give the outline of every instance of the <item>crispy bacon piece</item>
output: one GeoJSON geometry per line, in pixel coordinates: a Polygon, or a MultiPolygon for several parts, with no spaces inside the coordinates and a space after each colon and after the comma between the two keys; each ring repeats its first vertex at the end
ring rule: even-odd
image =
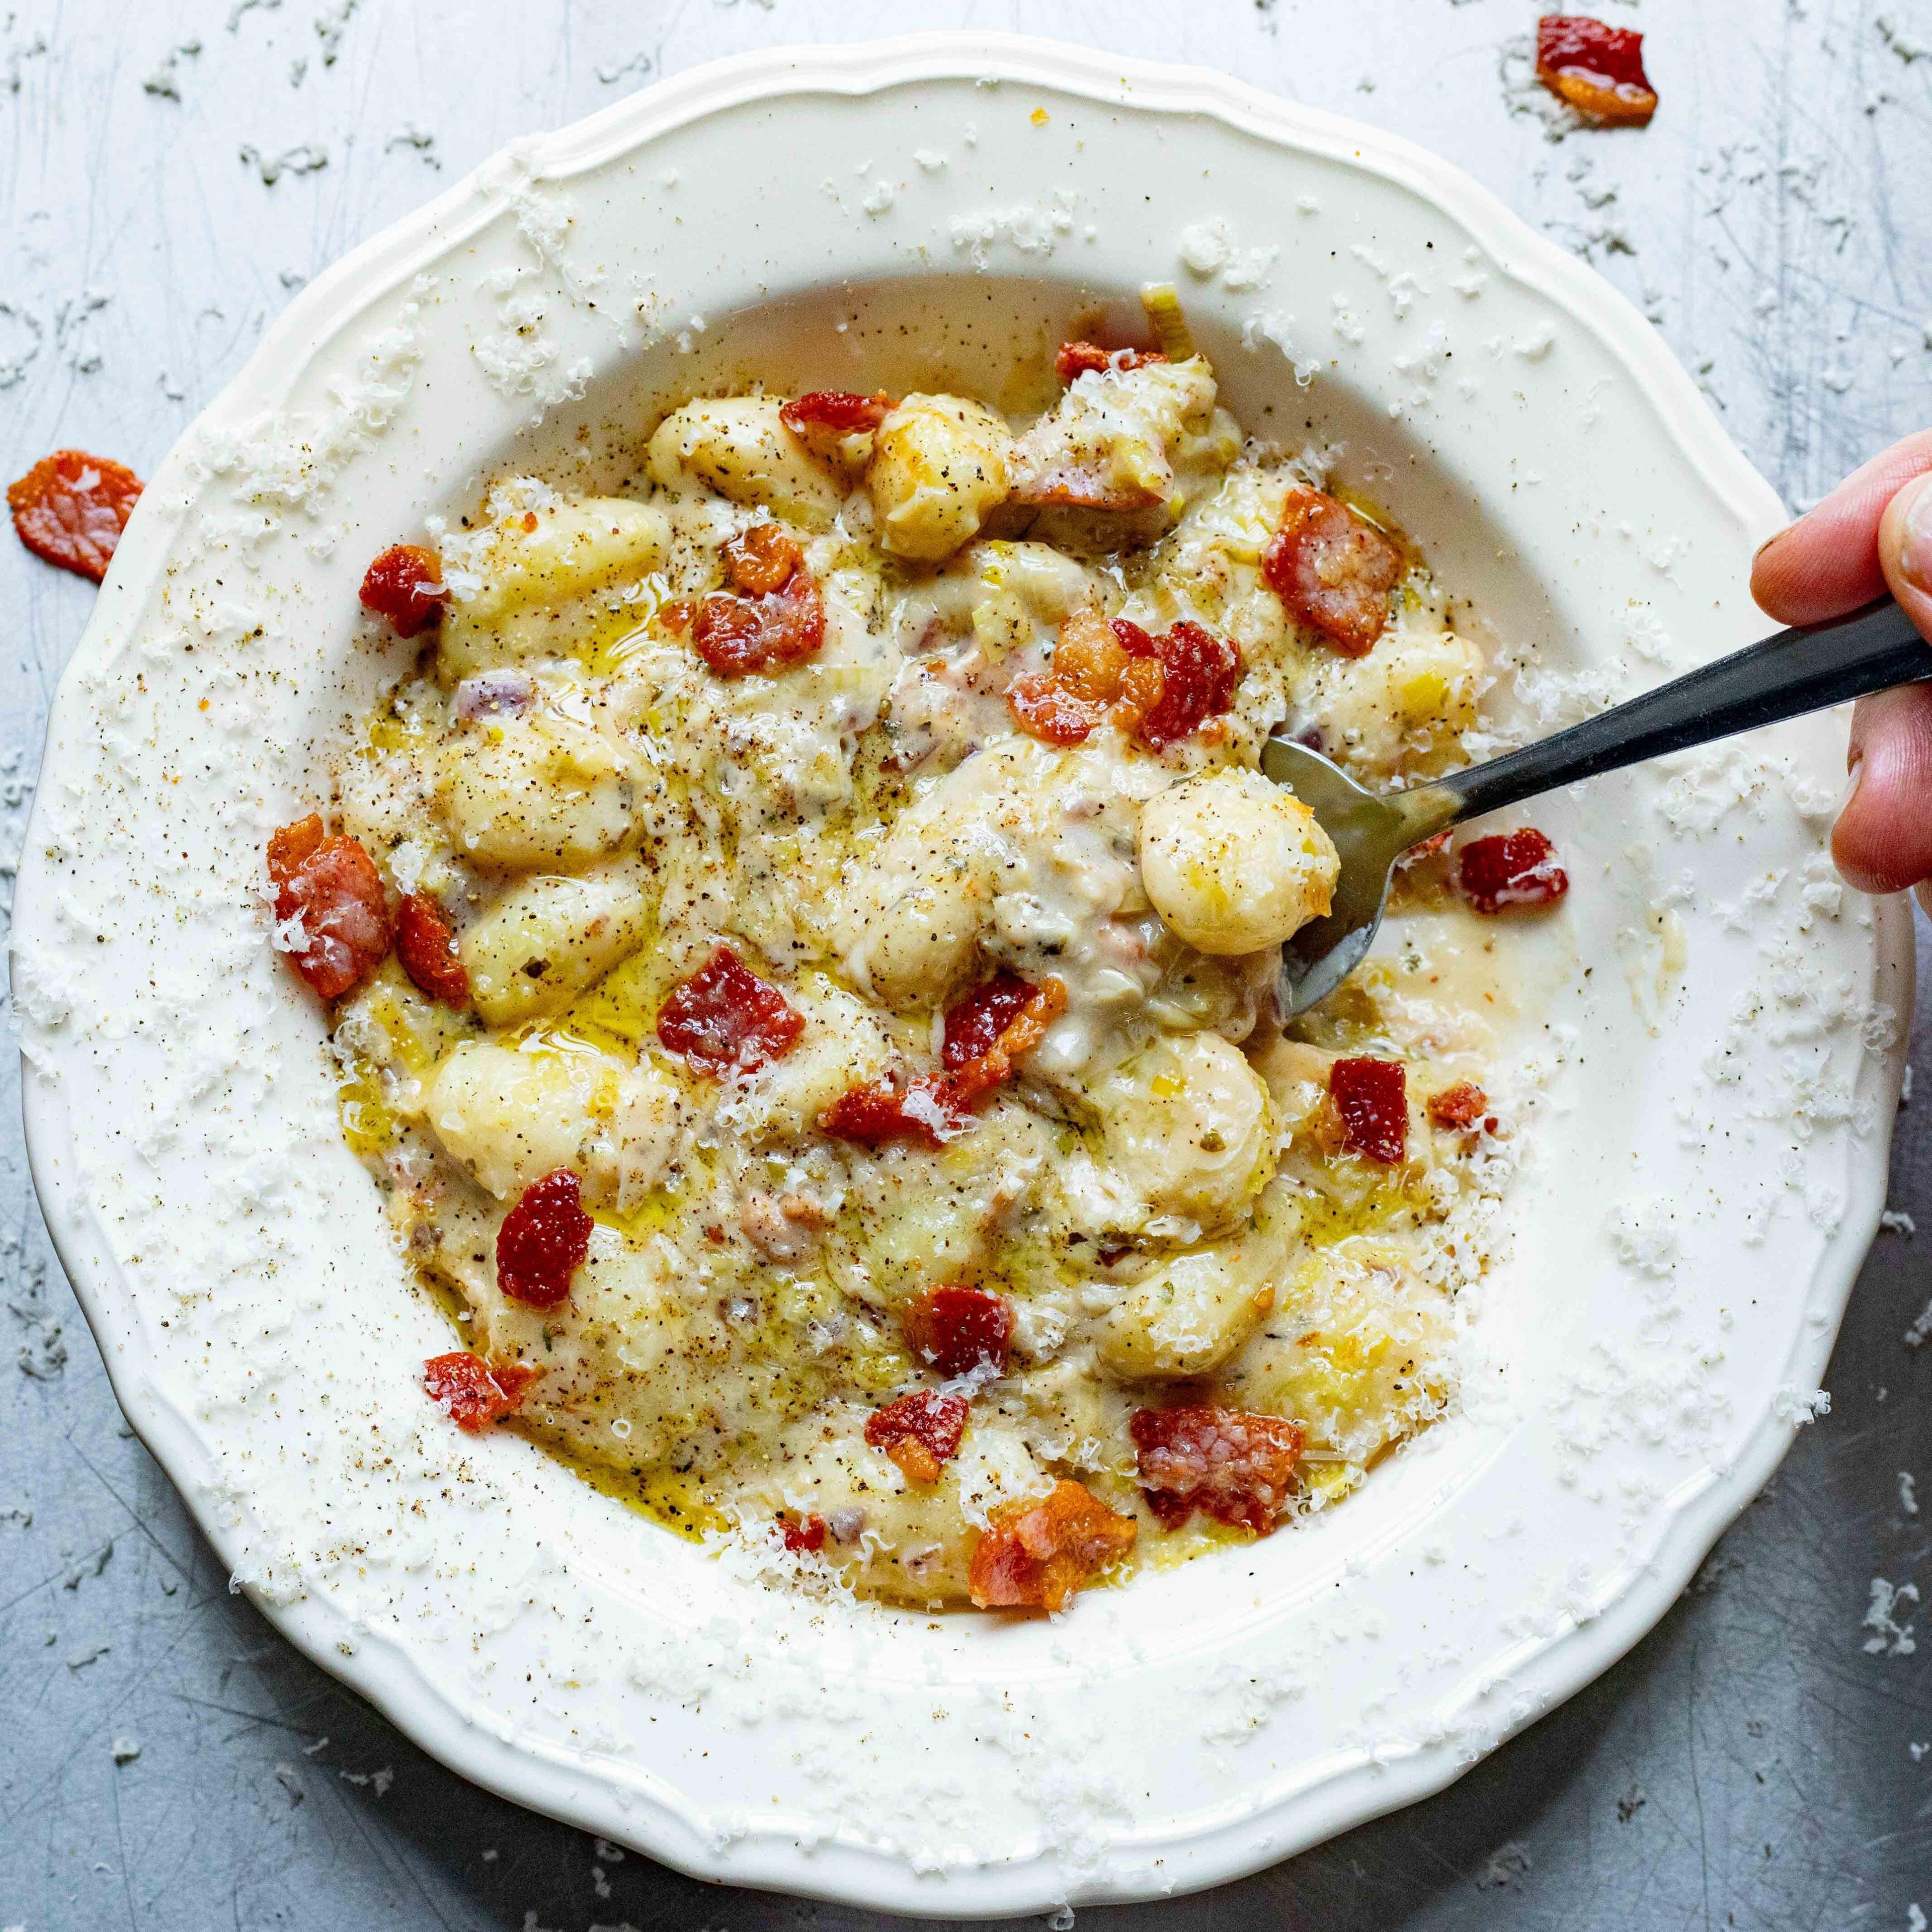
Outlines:
{"type": "Polygon", "coordinates": [[[1592,16],[1553,15],[1542,16],[1538,22],[1536,64],[1538,78],[1550,91],[1592,119],[1607,124],[1640,126],[1648,123],[1658,108],[1658,98],[1645,74],[1641,52],[1643,34],[1636,30],[1612,26],[1592,16]]]}
{"type": "Polygon", "coordinates": [[[1082,743],[1104,719],[1104,715],[1096,716],[1094,708],[1080,702],[1057,681],[1052,670],[1016,678],[1006,694],[1010,709],[1020,729],[1042,742],[1062,747],[1082,743]]]}
{"type": "Polygon", "coordinates": [[[875,432],[895,406],[893,399],[881,391],[867,396],[846,392],[809,392],[785,403],[779,412],[782,423],[815,456],[829,461],[838,454],[839,445],[852,435],[875,432]]]}
{"type": "Polygon", "coordinates": [[[1064,746],[1079,743],[1106,722],[1132,733],[1160,700],[1165,679],[1156,642],[1141,627],[1126,620],[1105,620],[1096,610],[1088,609],[1072,614],[1061,626],[1052,665],[1046,672],[1016,680],[1007,692],[1009,706],[1021,729],[1044,742],[1064,746]]]}
{"type": "Polygon", "coordinates": [[[896,1140],[914,1139],[936,1148],[965,1130],[967,1118],[938,1098],[939,1082],[929,1077],[899,1090],[885,1081],[848,1088],[820,1113],[818,1124],[820,1131],[830,1137],[868,1147],[877,1147],[896,1140]]]}
{"type": "Polygon", "coordinates": [[[594,1222],[581,1207],[579,1178],[568,1168],[559,1168],[531,1184],[512,1208],[499,1228],[496,1246],[498,1286],[507,1297],[532,1307],[550,1308],[566,1300],[574,1272],[585,1259],[594,1222]]]}
{"type": "Polygon", "coordinates": [[[1317,631],[1331,646],[1346,656],[1366,655],[1380,637],[1388,620],[1388,594],[1402,575],[1401,554],[1387,538],[1332,496],[1297,488],[1287,496],[1282,526],[1262,556],[1263,574],[1292,615],[1317,631]]]}
{"type": "Polygon", "coordinates": [[[802,565],[802,550],[795,538],[775,522],[755,524],[722,546],[720,556],[732,589],[747,597],[764,597],[782,590],[802,565]]]}
{"type": "Polygon", "coordinates": [[[1245,1526],[1258,1536],[1269,1533],[1288,1499],[1303,1442],[1303,1431],[1294,1424],[1271,1415],[1210,1405],[1136,1412],[1129,1427],[1137,1449],[1139,1478],[1148,1505],[1166,1528],[1177,1528],[1197,1509],[1223,1522],[1245,1526]]]}
{"type": "Polygon", "coordinates": [[[1435,1126],[1460,1131],[1473,1127],[1484,1114],[1488,1103],[1483,1089],[1472,1081],[1460,1081],[1430,1096],[1426,1104],[1427,1115],[1435,1126]]]}
{"type": "Polygon", "coordinates": [[[1232,642],[1216,638],[1198,625],[1184,620],[1154,640],[1163,676],[1159,699],[1141,720],[1138,734],[1156,750],[1192,734],[1210,718],[1228,712],[1244,670],[1240,651],[1232,642]]]}
{"type": "Polygon", "coordinates": [[[1002,970],[945,1012],[941,1062],[948,1070],[957,1070],[993,1048],[1024,1010],[1035,990],[1030,984],[1010,971],[1002,970]]]}
{"type": "Polygon", "coordinates": [[[1337,1059],[1330,1068],[1330,1094],[1340,1122],[1343,1150],[1390,1165],[1399,1164],[1406,1157],[1407,1122],[1405,1067],[1400,1060],[1368,1057],[1337,1059]]]}
{"type": "Polygon", "coordinates": [[[1043,1500],[1012,1503],[994,1511],[969,1562],[969,1588],[976,1607],[1033,1607],[1058,1612],[1084,1583],[1126,1554],[1136,1540],[1138,1527],[1132,1517],[1112,1510],[1079,1483],[1062,1480],[1043,1500]]]}
{"type": "Polygon", "coordinates": [[[667,1051],[682,1057],[693,1070],[717,1078],[733,1072],[748,1072],[788,1053],[803,1032],[804,1018],[790,1006],[778,989],[746,968],[730,947],[720,944],[703,967],[674,988],[662,1008],[657,1024],[658,1036],[667,1051]]]}
{"type": "Polygon", "coordinates": [[[1127,348],[1111,351],[1084,340],[1064,343],[1058,352],[1055,363],[1056,374],[1063,386],[1070,386],[1084,374],[1105,370],[1130,371],[1150,364],[1166,362],[1168,358],[1158,350],[1144,350],[1127,348]]]}
{"type": "Polygon", "coordinates": [[[476,1434],[516,1410],[542,1371],[518,1363],[493,1366],[467,1352],[457,1352],[428,1359],[424,1366],[424,1386],[430,1399],[465,1432],[476,1434]]]}
{"type": "Polygon", "coordinates": [[[454,935],[437,901],[430,894],[419,892],[406,896],[400,903],[395,924],[394,945],[398,961],[412,982],[427,995],[460,1011],[468,1006],[470,998],[469,976],[458,956],[454,935]]]}
{"type": "Polygon", "coordinates": [[[832,1137],[874,1147],[894,1139],[913,1138],[937,1148],[965,1130],[975,1102],[1012,1077],[1015,1061],[1039,1046],[1052,1023],[1066,1010],[1066,994],[1064,982],[1049,976],[1035,986],[1003,974],[947,1013],[941,1072],[921,1077],[902,1089],[883,1082],[848,1089],[819,1116],[820,1130],[832,1137]],[[994,1016],[1007,1011],[1011,995],[1001,982],[1008,980],[1025,992],[987,1046],[974,1052],[965,1052],[966,1042],[983,1036],[994,1016]]]}
{"type": "Polygon", "coordinates": [[[1510,906],[1545,904],[1561,898],[1568,890],[1567,873],[1555,862],[1554,847],[1546,836],[1532,826],[1472,841],[1461,848],[1459,855],[1459,879],[1462,892],[1476,911],[1492,915],[1510,906]]]}
{"type": "Polygon", "coordinates": [[[442,582],[440,559],[435,552],[422,546],[398,544],[385,550],[370,565],[360,590],[360,601],[365,608],[386,620],[400,637],[411,639],[440,622],[449,592],[442,582]]]}
{"type": "Polygon", "coordinates": [[[809,658],[822,648],[824,636],[824,607],[797,541],[775,523],[755,524],[724,547],[722,554],[732,590],[709,592],[698,606],[689,626],[692,642],[714,674],[733,679],[809,658]]]}
{"type": "Polygon", "coordinates": [[[299,918],[302,944],[289,952],[296,968],[318,996],[332,1000],[349,991],[378,967],[390,950],[391,930],[384,887],[374,863],[358,841],[345,835],[327,836],[320,814],[313,814],[275,831],[269,841],[266,862],[276,889],[275,912],[280,922],[299,918]]]}
{"type": "Polygon", "coordinates": [[[902,1396],[868,1418],[864,1431],[866,1442],[885,1451],[914,1484],[928,1485],[938,1480],[942,1466],[958,1453],[970,1406],[964,1396],[936,1390],[921,1390],[902,1396]]]}
{"type": "Polygon", "coordinates": [[[1021,729],[1044,742],[1064,746],[1082,742],[1094,730],[1109,722],[1159,749],[1198,730],[1209,718],[1228,711],[1244,670],[1238,648],[1188,621],[1156,637],[1128,619],[1102,621],[1096,612],[1083,610],[1064,622],[1049,670],[1015,680],[1007,692],[1009,707],[1021,729]]]}
{"type": "MultiPolygon", "coordinates": [[[[948,1064],[951,1071],[944,1077],[947,1098],[964,1107],[1011,1078],[1016,1060],[1039,1046],[1053,1022],[1066,1010],[1067,996],[1065,984],[1056,976],[1048,976],[1029,988],[1025,1000],[983,1052],[948,1064]]],[[[941,1049],[943,1062],[951,1046],[952,1013],[948,1012],[946,1046],[941,1049]]],[[[962,1018],[960,1024],[962,1045],[965,1031],[978,1022],[962,1018]]]]}
{"type": "Polygon", "coordinates": [[[783,1515],[778,1519],[783,1546],[788,1552],[816,1552],[824,1547],[828,1528],[824,1519],[814,1513],[800,1520],[783,1515]]]}
{"type": "Polygon", "coordinates": [[[901,1327],[908,1348],[916,1358],[943,1378],[960,1377],[988,1365],[1004,1374],[1010,1346],[1012,1321],[1012,1305],[1006,1298],[990,1291],[958,1286],[927,1288],[912,1298],[901,1312],[901,1327]]]}
{"type": "Polygon", "coordinates": [[[100,583],[143,486],[134,473],[122,464],[74,449],[59,449],[35,464],[26,475],[8,485],[7,498],[17,535],[25,546],[45,561],[100,583]]]}

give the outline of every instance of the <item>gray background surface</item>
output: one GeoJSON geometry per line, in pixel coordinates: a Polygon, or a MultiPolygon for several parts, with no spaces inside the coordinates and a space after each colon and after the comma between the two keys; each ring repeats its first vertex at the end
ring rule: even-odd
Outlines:
{"type": "MultiPolygon", "coordinates": [[[[305,278],[521,131],[560,124],[698,61],[751,46],[952,24],[1015,28],[1210,66],[1402,132],[1454,160],[1611,278],[1658,322],[1745,450],[1796,506],[1932,410],[1932,8],[1928,0],[1649,0],[1606,10],[1641,28],[1664,107],[1649,130],[1550,141],[1505,99],[1498,50],[1534,21],[1528,0],[1012,0],[1006,4],[707,0],[601,6],[568,0],[26,0],[0,28],[0,475],[69,442],[151,470],[305,278]]],[[[702,1886],[488,1797],[452,1777],[286,1646],[228,1583],[162,1474],[126,1430],[32,1201],[10,1054],[0,1070],[0,1928],[506,1928],[512,1932],[861,1925],[865,1914],[702,1886]]],[[[1932,1480],[1931,1352],[1904,1339],[1932,1288],[1932,1085],[1900,1120],[1892,1198],[1926,1228],[1881,1234],[1851,1307],[1828,1379],[1834,1402],[1654,1632],[1613,1671],[1440,1796],[1234,1888],[1161,1906],[1082,1912],[1082,1924],[1388,1928],[1917,1928],[1932,1908],[1932,1678],[1909,1632],[1920,1606],[1892,1589],[1932,1590],[1932,1480]]],[[[51,689],[88,616],[91,586],[41,566],[0,541],[0,887],[9,892],[51,689]]]]}

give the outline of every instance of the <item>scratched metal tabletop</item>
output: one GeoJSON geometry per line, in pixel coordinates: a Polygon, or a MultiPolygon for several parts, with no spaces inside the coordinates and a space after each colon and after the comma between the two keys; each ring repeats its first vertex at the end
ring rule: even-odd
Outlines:
{"type": "MultiPolygon", "coordinates": [[[[1932,410],[1932,0],[1609,0],[1612,17],[1641,27],[1664,107],[1648,131],[1549,139],[1502,84],[1501,50],[1534,20],[1529,0],[1014,0],[896,6],[874,0],[20,0],[0,28],[0,476],[71,443],[151,470],[306,278],[502,144],[722,53],[785,41],[860,38],[917,25],[1006,27],[1208,66],[1400,131],[1455,160],[1618,284],[1662,329],[1744,449],[1796,507],[1932,410]]],[[[864,1913],[703,1886],[464,1786],[286,1646],[239,1596],[119,1414],[33,1203],[9,1054],[0,1102],[0,1930],[443,1928],[524,1932],[878,1925],[864,1913]]],[[[1896,1137],[1892,1220],[1866,1265],[1828,1378],[1833,1402],[1654,1632],[1612,1672],[1444,1793],[1238,1886],[1162,1906],[1082,1912],[1094,1926],[1447,1928],[1905,1928],[1932,1917],[1932,1667],[1912,1630],[1932,1623],[1932,1088],[1896,1137]]],[[[88,616],[92,587],[37,564],[0,542],[8,680],[0,694],[0,889],[10,891],[52,686],[88,616]]]]}

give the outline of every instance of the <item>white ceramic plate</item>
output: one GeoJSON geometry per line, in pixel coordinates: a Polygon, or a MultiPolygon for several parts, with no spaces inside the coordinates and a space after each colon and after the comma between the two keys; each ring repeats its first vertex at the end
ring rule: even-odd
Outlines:
{"type": "Polygon", "coordinates": [[[1754,635],[1744,563],[1780,512],[1650,328],[1604,284],[1448,167],[1393,139],[1200,74],[1010,38],[947,35],[728,61],[513,149],[316,281],[163,466],[138,510],[58,696],[19,893],[14,959],[33,1168],[49,1220],[127,1411],[242,1583],[287,1636],[471,1778],[702,1875],[916,1912],[992,1915],[1191,1888],[1243,1873],[1432,1790],[1606,1666],[1651,1625],[1783,1453],[1809,1406],[1881,1201],[1911,952],[1903,913],[1840,892],[1820,854],[1843,739],[1828,721],[1612,782],[1539,808],[1575,883],[1566,915],[1523,956],[1550,988],[1518,1040],[1548,1076],[1510,1209],[1516,1246],[1480,1298],[1465,1407],[1312,1526],[1078,1602],[1057,1624],[861,1612],[774,1594],[604,1499],[514,1436],[463,1440],[421,1398],[417,1366],[448,1334],[388,1245],[373,1186],[341,1143],[320,1013],[269,950],[260,854],[267,830],[308,805],[329,740],[399,664],[354,638],[364,562],[508,460],[587,479],[668,395],[763,374],[780,387],[990,382],[1089,301],[1172,275],[1249,424],[1346,445],[1340,470],[1390,505],[1501,644],[1541,648],[1511,703],[1632,689],[1754,635]]]}

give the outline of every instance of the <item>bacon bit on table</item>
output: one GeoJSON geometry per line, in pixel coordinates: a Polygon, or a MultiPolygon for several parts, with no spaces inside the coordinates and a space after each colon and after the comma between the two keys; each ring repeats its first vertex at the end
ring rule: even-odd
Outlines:
{"type": "Polygon", "coordinates": [[[1426,1112],[1432,1123],[1442,1128],[1461,1130],[1472,1128],[1484,1115],[1488,1102],[1483,1089],[1474,1082],[1462,1080],[1431,1096],[1426,1103],[1426,1112]]]}
{"type": "Polygon", "coordinates": [[[519,1408],[530,1387],[541,1377],[542,1370],[516,1363],[493,1366],[467,1352],[456,1352],[428,1359],[424,1364],[424,1386],[431,1400],[465,1432],[476,1434],[519,1408]]]}
{"type": "Polygon", "coordinates": [[[1209,1405],[1136,1412],[1130,1421],[1142,1486],[1150,1508],[1166,1528],[1178,1528],[1196,1508],[1223,1522],[1246,1527],[1258,1536],[1269,1533],[1288,1497],[1304,1438],[1298,1425],[1274,1416],[1209,1405]]]}
{"type": "Polygon", "coordinates": [[[1263,574],[1292,615],[1318,632],[1333,648],[1346,656],[1365,656],[1380,637],[1388,620],[1388,594],[1402,574],[1401,556],[1394,544],[1357,514],[1330,495],[1298,488],[1286,497],[1282,524],[1262,556],[1263,574]]]}
{"type": "Polygon", "coordinates": [[[781,1516],[778,1520],[784,1548],[792,1553],[815,1552],[824,1548],[828,1528],[824,1519],[815,1514],[806,1516],[802,1520],[789,1516],[781,1516]]]}
{"type": "Polygon", "coordinates": [[[1390,1166],[1401,1162],[1406,1156],[1407,1120],[1405,1067],[1401,1060],[1360,1056],[1338,1059],[1330,1069],[1330,1094],[1340,1126],[1342,1149],[1390,1166]]]}
{"type": "Polygon", "coordinates": [[[846,392],[808,392],[784,404],[779,412],[782,422],[814,455],[829,460],[838,454],[839,445],[852,435],[875,432],[895,406],[894,400],[882,391],[868,396],[846,392]]]}
{"type": "Polygon", "coordinates": [[[370,563],[360,589],[360,601],[367,609],[386,619],[400,638],[412,638],[440,622],[449,593],[442,579],[440,561],[436,553],[422,546],[398,544],[385,550],[370,563]]]}
{"type": "Polygon", "coordinates": [[[710,668],[719,677],[734,678],[809,658],[821,649],[824,637],[824,608],[796,540],[774,522],[755,524],[724,546],[721,554],[732,589],[706,594],[690,623],[692,641],[710,668]]]}
{"type": "Polygon", "coordinates": [[[673,989],[659,1012],[657,1034],[665,1050],[682,1058],[694,1072],[718,1078],[731,1072],[749,1072],[788,1052],[803,1032],[805,1018],[790,1006],[778,988],[746,968],[730,947],[719,944],[704,965],[673,989]]]}
{"type": "Polygon", "coordinates": [[[1545,904],[1562,898],[1569,889],[1567,873],[1555,862],[1554,848],[1546,836],[1533,826],[1473,840],[1461,848],[1459,856],[1459,879],[1462,892],[1476,911],[1493,915],[1510,906],[1545,904]]]}
{"type": "Polygon", "coordinates": [[[1658,108],[1658,98],[1644,70],[1641,51],[1643,34],[1636,30],[1612,26],[1592,16],[1554,15],[1541,16],[1538,28],[1536,69],[1538,78],[1551,92],[1589,118],[1605,124],[1640,126],[1647,124],[1658,108]]]}
{"type": "Polygon", "coordinates": [[[586,1257],[593,1220],[581,1208],[579,1178],[568,1168],[559,1168],[531,1184],[507,1214],[498,1232],[496,1247],[498,1286],[506,1295],[530,1307],[550,1308],[566,1300],[574,1272],[586,1257]]]}
{"type": "Polygon", "coordinates": [[[268,843],[266,863],[276,888],[275,913],[282,923],[299,917],[302,944],[290,949],[291,962],[310,987],[323,999],[334,1000],[362,981],[380,964],[391,949],[391,929],[382,881],[372,860],[356,838],[344,835],[328,836],[321,816],[313,814],[275,831],[268,843]]]}
{"type": "Polygon", "coordinates": [[[1055,363],[1057,377],[1064,386],[1069,386],[1084,374],[1107,370],[1127,372],[1168,360],[1160,351],[1126,348],[1110,351],[1088,340],[1064,342],[1058,352],[1055,363]]]}
{"type": "Polygon", "coordinates": [[[966,1042],[983,1035],[995,1016],[1008,1010],[1010,995],[1002,983],[1012,976],[1002,975],[947,1012],[941,1072],[923,1076],[902,1089],[883,1081],[848,1089],[819,1115],[818,1126],[827,1136],[874,1147],[895,1139],[915,1138],[936,1148],[966,1130],[975,1103],[1012,1077],[1016,1060],[1038,1046],[1052,1022],[1066,1010],[1066,993],[1064,982],[1049,976],[1034,986],[1014,979],[1025,995],[987,1045],[977,1052],[965,1052],[966,1042]]]}
{"type": "Polygon", "coordinates": [[[458,953],[455,937],[438,902],[430,894],[418,892],[406,896],[400,902],[395,922],[394,945],[398,961],[411,981],[427,995],[460,1011],[470,1001],[470,979],[458,953]]]}
{"type": "Polygon", "coordinates": [[[1106,621],[1091,610],[1075,613],[1064,622],[1049,670],[1016,680],[1006,694],[1010,708],[1020,729],[1044,742],[1064,746],[1082,742],[1094,730],[1109,722],[1158,749],[1194,732],[1210,718],[1228,712],[1244,670],[1239,650],[1189,621],[1155,637],[1126,618],[1106,621]]]}
{"type": "Polygon", "coordinates": [[[1012,1326],[1012,1304],[1004,1297],[990,1291],[956,1286],[927,1288],[913,1298],[901,1312],[901,1328],[908,1348],[915,1358],[943,1378],[959,1377],[987,1366],[1004,1373],[1012,1326]]]}
{"type": "Polygon", "coordinates": [[[903,1396],[871,1415],[864,1428],[867,1443],[883,1450],[914,1485],[927,1485],[938,1480],[942,1466],[958,1452],[970,1407],[964,1396],[936,1390],[922,1390],[903,1396]]]}
{"type": "Polygon", "coordinates": [[[35,464],[26,475],[9,484],[6,494],[17,535],[25,546],[45,561],[100,583],[143,486],[134,473],[122,464],[74,449],[59,449],[35,464]]]}
{"type": "Polygon", "coordinates": [[[1132,1517],[1113,1511],[1078,1482],[1061,1480],[1044,1499],[1011,1503],[993,1511],[970,1560],[968,1581],[972,1600],[976,1607],[1033,1607],[1058,1612],[1084,1583],[1128,1552],[1136,1540],[1138,1527],[1132,1517]]]}

